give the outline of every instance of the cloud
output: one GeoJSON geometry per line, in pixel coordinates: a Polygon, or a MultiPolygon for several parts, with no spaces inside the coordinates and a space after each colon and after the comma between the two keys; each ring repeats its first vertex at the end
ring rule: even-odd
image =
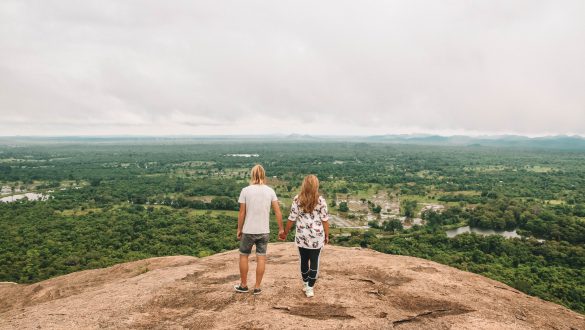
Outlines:
{"type": "Polygon", "coordinates": [[[283,1],[173,1],[4,1],[0,7],[0,135],[87,134],[241,134],[245,133],[372,134],[419,132],[477,132],[535,134],[585,133],[585,1],[499,1],[479,2],[457,1],[283,1]]]}

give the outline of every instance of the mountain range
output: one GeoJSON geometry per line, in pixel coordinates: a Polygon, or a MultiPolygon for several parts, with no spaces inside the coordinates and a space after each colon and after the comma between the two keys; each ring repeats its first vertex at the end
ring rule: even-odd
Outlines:
{"type": "Polygon", "coordinates": [[[399,134],[375,135],[368,136],[334,135],[278,134],[274,135],[207,135],[153,136],[10,136],[0,137],[0,144],[11,145],[30,144],[63,143],[163,143],[218,142],[346,142],[379,143],[446,146],[517,148],[528,148],[574,150],[585,150],[585,137],[577,135],[559,135],[535,137],[516,135],[485,135],[481,136],[455,135],[399,134]]]}

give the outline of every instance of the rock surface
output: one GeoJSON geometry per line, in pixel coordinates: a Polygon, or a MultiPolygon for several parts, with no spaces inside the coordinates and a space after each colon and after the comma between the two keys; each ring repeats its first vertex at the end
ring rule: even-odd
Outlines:
{"type": "MultiPolygon", "coordinates": [[[[31,285],[0,283],[0,329],[92,328],[195,329],[225,328],[248,329],[310,328],[330,329],[585,329],[585,317],[561,306],[529,296],[503,284],[484,277],[418,258],[382,254],[371,250],[326,246],[321,258],[321,269],[313,298],[306,298],[301,290],[297,250],[291,243],[276,243],[269,246],[269,259],[261,296],[235,293],[232,286],[239,281],[237,264],[238,252],[232,251],[203,258],[180,256],[154,258],[61,276],[31,285]]],[[[252,262],[249,277],[253,284],[255,266],[252,262]]]]}

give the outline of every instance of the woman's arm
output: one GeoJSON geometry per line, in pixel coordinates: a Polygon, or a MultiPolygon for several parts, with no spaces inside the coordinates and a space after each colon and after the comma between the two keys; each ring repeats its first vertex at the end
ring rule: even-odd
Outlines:
{"type": "Polygon", "coordinates": [[[325,237],[325,244],[329,244],[329,216],[328,209],[326,201],[323,197],[320,197],[320,201],[322,204],[322,206],[320,210],[320,215],[324,229],[325,237]]]}
{"type": "Polygon", "coordinates": [[[292,227],[295,223],[295,221],[288,220],[286,226],[286,227],[282,236],[282,240],[286,240],[286,238],[288,235],[292,227]]]}

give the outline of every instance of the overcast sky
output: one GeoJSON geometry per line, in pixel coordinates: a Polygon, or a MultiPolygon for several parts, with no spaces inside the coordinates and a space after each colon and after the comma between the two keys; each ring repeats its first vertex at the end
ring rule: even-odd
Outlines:
{"type": "Polygon", "coordinates": [[[585,0],[424,1],[408,0],[354,1],[327,0],[315,1],[230,1],[222,0],[150,1],[90,0],[52,1],[1,0],[0,5],[0,135],[241,134],[393,134],[397,133],[482,134],[512,133],[530,135],[563,134],[585,134],[585,0]]]}

